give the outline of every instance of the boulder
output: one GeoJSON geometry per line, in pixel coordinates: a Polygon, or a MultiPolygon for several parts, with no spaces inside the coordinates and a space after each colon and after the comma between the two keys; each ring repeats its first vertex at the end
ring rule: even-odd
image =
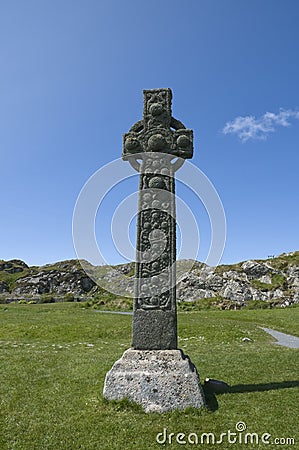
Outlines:
{"type": "Polygon", "coordinates": [[[259,281],[266,284],[271,284],[272,282],[271,276],[269,275],[265,275],[261,276],[258,280],[259,281]]]}
{"type": "Polygon", "coordinates": [[[253,260],[249,260],[249,261],[244,262],[241,267],[245,274],[247,275],[248,279],[258,279],[262,277],[262,276],[270,273],[273,272],[273,268],[265,264],[261,263],[259,263],[253,260]]]}
{"type": "Polygon", "coordinates": [[[5,282],[1,281],[0,282],[0,294],[7,292],[9,292],[9,290],[8,286],[5,282]]]}
{"type": "Polygon", "coordinates": [[[21,278],[16,281],[14,291],[13,289],[12,294],[21,295],[39,295],[49,293],[56,295],[64,295],[70,292],[76,295],[80,295],[85,294],[91,290],[95,286],[95,282],[86,276],[85,272],[81,269],[74,268],[70,274],[70,272],[55,270],[43,270],[34,275],[21,278]]]}
{"type": "Polygon", "coordinates": [[[250,290],[250,286],[241,281],[237,281],[233,279],[234,280],[229,280],[225,285],[219,292],[220,296],[230,300],[239,302],[243,302],[252,298],[251,292],[250,290]]]}

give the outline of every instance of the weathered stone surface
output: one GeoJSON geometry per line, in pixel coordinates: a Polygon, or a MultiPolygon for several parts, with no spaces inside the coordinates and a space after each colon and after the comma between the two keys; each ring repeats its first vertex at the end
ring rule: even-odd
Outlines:
{"type": "MultiPolygon", "coordinates": [[[[180,276],[178,281],[177,290],[177,295],[178,301],[192,301],[206,298],[221,297],[225,300],[229,300],[241,305],[247,304],[252,300],[260,300],[268,302],[277,301],[283,306],[291,304],[299,301],[299,266],[283,264],[278,268],[275,258],[263,261],[256,261],[252,260],[232,266],[230,270],[226,270],[226,266],[222,266],[222,270],[216,267],[208,267],[204,265],[180,276]],[[278,287],[275,278],[277,274],[282,281],[278,287]]],[[[285,254],[278,256],[278,259],[289,256],[285,254]]],[[[296,255],[298,252],[294,252],[290,255],[296,255]]]]}
{"type": "Polygon", "coordinates": [[[186,130],[183,124],[172,118],[171,111],[171,89],[158,89],[144,92],[144,103],[143,120],[134,125],[124,137],[123,156],[140,174],[140,181],[137,226],[135,284],[132,349],[127,350],[107,374],[103,394],[108,399],[128,399],[142,405],[146,412],[156,411],[160,413],[175,409],[184,409],[191,406],[200,408],[205,403],[196,368],[187,356],[177,349],[176,282],[176,233],[174,173],[182,164],[185,158],[191,158],[193,151],[193,135],[191,130],[186,130]],[[176,156],[181,157],[173,163],[176,156]]]}
{"type": "Polygon", "coordinates": [[[272,282],[271,276],[269,275],[265,275],[261,276],[259,279],[258,277],[258,281],[263,282],[261,283],[271,284],[272,282]]]}
{"type": "Polygon", "coordinates": [[[146,412],[164,412],[176,409],[184,409],[190,406],[197,408],[201,407],[205,404],[204,397],[197,371],[187,355],[180,350],[141,350],[128,349],[123,355],[121,359],[116,362],[106,376],[103,395],[110,400],[119,400],[126,398],[141,405],[146,412]]]}
{"type": "Polygon", "coordinates": [[[233,270],[227,270],[229,271],[224,271],[222,276],[223,278],[224,283],[225,283],[232,280],[243,281],[248,281],[248,278],[246,274],[245,273],[241,273],[233,270]]]}
{"type": "Polygon", "coordinates": [[[87,276],[83,270],[69,265],[67,270],[62,268],[55,270],[47,270],[46,267],[36,274],[27,276],[16,281],[14,290],[11,292],[15,295],[39,295],[47,293],[52,293],[58,295],[64,295],[70,292],[76,295],[86,294],[88,292],[95,286],[95,283],[87,276]]]}
{"type": "Polygon", "coordinates": [[[188,301],[194,301],[200,298],[210,298],[216,296],[217,291],[222,287],[224,283],[222,277],[214,273],[213,269],[210,267],[202,265],[204,266],[199,269],[197,269],[180,277],[177,287],[177,296],[179,300],[188,301]]]}
{"type": "Polygon", "coordinates": [[[262,264],[252,260],[248,260],[250,261],[247,261],[242,264],[242,268],[243,270],[249,278],[256,279],[262,277],[262,276],[274,271],[272,267],[265,264],[262,264]]]}
{"type": "Polygon", "coordinates": [[[155,310],[151,311],[139,309],[134,312],[133,328],[132,347],[136,349],[147,349],[151,350],[158,349],[177,349],[177,320],[176,311],[171,311],[155,310]]]}
{"type": "Polygon", "coordinates": [[[1,294],[9,291],[8,285],[5,282],[1,281],[0,282],[0,292],[1,294]]]}
{"type": "Polygon", "coordinates": [[[232,300],[239,302],[242,302],[247,300],[251,298],[251,293],[250,288],[246,282],[246,284],[235,280],[229,280],[225,285],[220,291],[219,294],[223,297],[227,299],[232,300]]]}
{"type": "Polygon", "coordinates": [[[213,273],[210,273],[206,280],[206,288],[215,291],[219,291],[222,287],[224,283],[222,278],[218,275],[213,273]]]}
{"type": "Polygon", "coordinates": [[[29,268],[25,262],[21,260],[15,259],[7,261],[0,261],[0,271],[4,270],[5,271],[9,273],[14,273],[24,271],[22,270],[27,269],[29,268]]]}
{"type": "Polygon", "coordinates": [[[299,288],[299,266],[292,266],[287,268],[287,281],[290,286],[290,287],[299,288]]]}
{"type": "Polygon", "coordinates": [[[187,130],[183,124],[172,117],[171,103],[172,99],[172,93],[170,89],[144,90],[144,100],[143,119],[135,124],[123,138],[123,159],[129,161],[133,168],[139,172],[140,178],[137,223],[136,256],[136,262],[134,294],[133,337],[132,345],[136,349],[177,349],[176,304],[176,219],[174,174],[181,166],[186,158],[191,158],[193,154],[193,130],[187,130]]]}

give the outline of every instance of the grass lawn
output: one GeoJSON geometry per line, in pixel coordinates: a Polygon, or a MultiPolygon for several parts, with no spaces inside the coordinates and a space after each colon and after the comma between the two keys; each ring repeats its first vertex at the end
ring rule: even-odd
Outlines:
{"type": "Polygon", "coordinates": [[[0,450],[111,450],[172,448],[231,449],[279,448],[299,449],[298,420],[299,397],[298,392],[298,350],[284,348],[273,344],[273,338],[257,327],[264,326],[298,336],[299,307],[292,309],[182,312],[178,314],[179,330],[179,345],[197,367],[202,381],[207,377],[225,381],[232,387],[227,394],[207,394],[207,408],[199,410],[191,409],[162,414],[145,414],[140,408],[127,402],[107,402],[102,397],[103,384],[106,372],[130,345],[132,316],[99,313],[92,309],[84,309],[77,304],[22,305],[0,305],[0,376],[0,450]],[[218,441],[221,433],[236,432],[236,424],[241,421],[246,424],[246,431],[236,433],[239,443],[229,444],[226,436],[221,444],[200,443],[201,434],[211,432],[218,441]],[[245,432],[258,434],[259,438],[265,433],[272,434],[268,439],[272,444],[244,444],[245,432]],[[155,437],[167,429],[167,443],[159,444],[155,437]],[[295,443],[284,444],[287,438],[295,438],[295,443]],[[187,442],[195,442],[195,436],[189,433],[195,433],[199,438],[198,445],[187,442]],[[180,444],[176,441],[178,433],[184,433],[177,438],[188,443],[180,444]],[[242,342],[243,337],[249,337],[251,342],[242,342]],[[275,438],[280,438],[279,445],[274,445],[275,438]]]}

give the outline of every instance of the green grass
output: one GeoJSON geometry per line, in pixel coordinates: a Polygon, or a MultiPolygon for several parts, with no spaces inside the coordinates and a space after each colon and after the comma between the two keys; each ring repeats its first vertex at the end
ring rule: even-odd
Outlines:
{"type": "Polygon", "coordinates": [[[30,270],[28,269],[24,269],[22,272],[10,273],[4,271],[0,271],[0,281],[4,281],[8,286],[10,292],[11,291],[15,288],[16,284],[16,281],[21,278],[26,277],[30,272],[30,270]]]}
{"type": "MultiPolygon", "coordinates": [[[[290,254],[282,254],[276,257],[265,260],[261,260],[257,259],[256,262],[260,263],[264,263],[266,262],[274,268],[280,270],[285,270],[288,266],[299,265],[299,250],[290,254]]],[[[243,272],[242,265],[244,261],[235,264],[227,265],[220,265],[215,268],[215,272],[219,274],[224,274],[222,273],[230,270],[238,272],[243,272]]]]}
{"type": "Polygon", "coordinates": [[[133,299],[131,298],[113,296],[112,294],[105,296],[106,295],[101,296],[97,295],[95,297],[83,302],[79,303],[80,307],[87,308],[92,308],[97,310],[122,311],[129,311],[133,309],[133,299]]]}
{"type": "Polygon", "coordinates": [[[162,414],[145,414],[141,408],[126,401],[118,402],[108,402],[103,399],[102,392],[105,375],[112,365],[130,345],[131,335],[131,317],[126,315],[102,314],[90,308],[85,309],[74,303],[60,303],[47,305],[0,305],[0,373],[1,377],[0,450],[88,450],[133,449],[144,450],[161,448],[242,449],[264,448],[266,445],[252,446],[244,444],[192,445],[167,444],[163,446],[156,443],[156,436],[166,428],[169,433],[196,433],[211,432],[217,435],[228,430],[235,431],[235,424],[240,421],[246,422],[248,432],[270,433],[273,437],[294,437],[297,445],[280,447],[285,448],[299,448],[298,423],[298,351],[273,345],[273,339],[257,327],[259,325],[298,335],[298,308],[288,309],[227,311],[210,310],[178,313],[179,346],[192,360],[197,367],[202,380],[207,377],[226,381],[231,387],[230,392],[217,396],[211,393],[207,397],[208,409],[197,410],[193,409],[162,414]],[[249,337],[251,342],[242,342],[243,337],[249,337]]]}
{"type": "Polygon", "coordinates": [[[299,265],[299,251],[296,251],[289,255],[285,254],[280,255],[273,259],[268,260],[274,268],[281,270],[285,269],[288,265],[290,266],[295,265],[299,265]]]}
{"type": "Polygon", "coordinates": [[[229,265],[219,265],[215,267],[215,273],[220,274],[218,275],[223,275],[224,272],[233,271],[239,272],[243,272],[242,265],[241,261],[240,263],[233,264],[229,265]]]}
{"type": "Polygon", "coordinates": [[[273,274],[271,278],[271,284],[262,282],[256,279],[252,280],[251,284],[258,289],[266,291],[272,291],[278,288],[286,289],[286,284],[287,284],[285,276],[284,276],[280,274],[273,274]]]}

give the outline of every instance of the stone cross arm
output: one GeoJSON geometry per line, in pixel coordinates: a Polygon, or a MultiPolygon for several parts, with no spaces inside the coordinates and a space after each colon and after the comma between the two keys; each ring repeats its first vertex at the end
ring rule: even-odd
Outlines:
{"type": "Polygon", "coordinates": [[[160,152],[172,155],[183,159],[192,158],[193,154],[193,131],[187,128],[179,121],[172,117],[171,105],[172,95],[171,89],[167,88],[165,89],[144,90],[144,102],[143,119],[134,124],[128,133],[124,134],[123,139],[123,160],[129,160],[133,156],[141,153],[150,152],[160,152]]]}

